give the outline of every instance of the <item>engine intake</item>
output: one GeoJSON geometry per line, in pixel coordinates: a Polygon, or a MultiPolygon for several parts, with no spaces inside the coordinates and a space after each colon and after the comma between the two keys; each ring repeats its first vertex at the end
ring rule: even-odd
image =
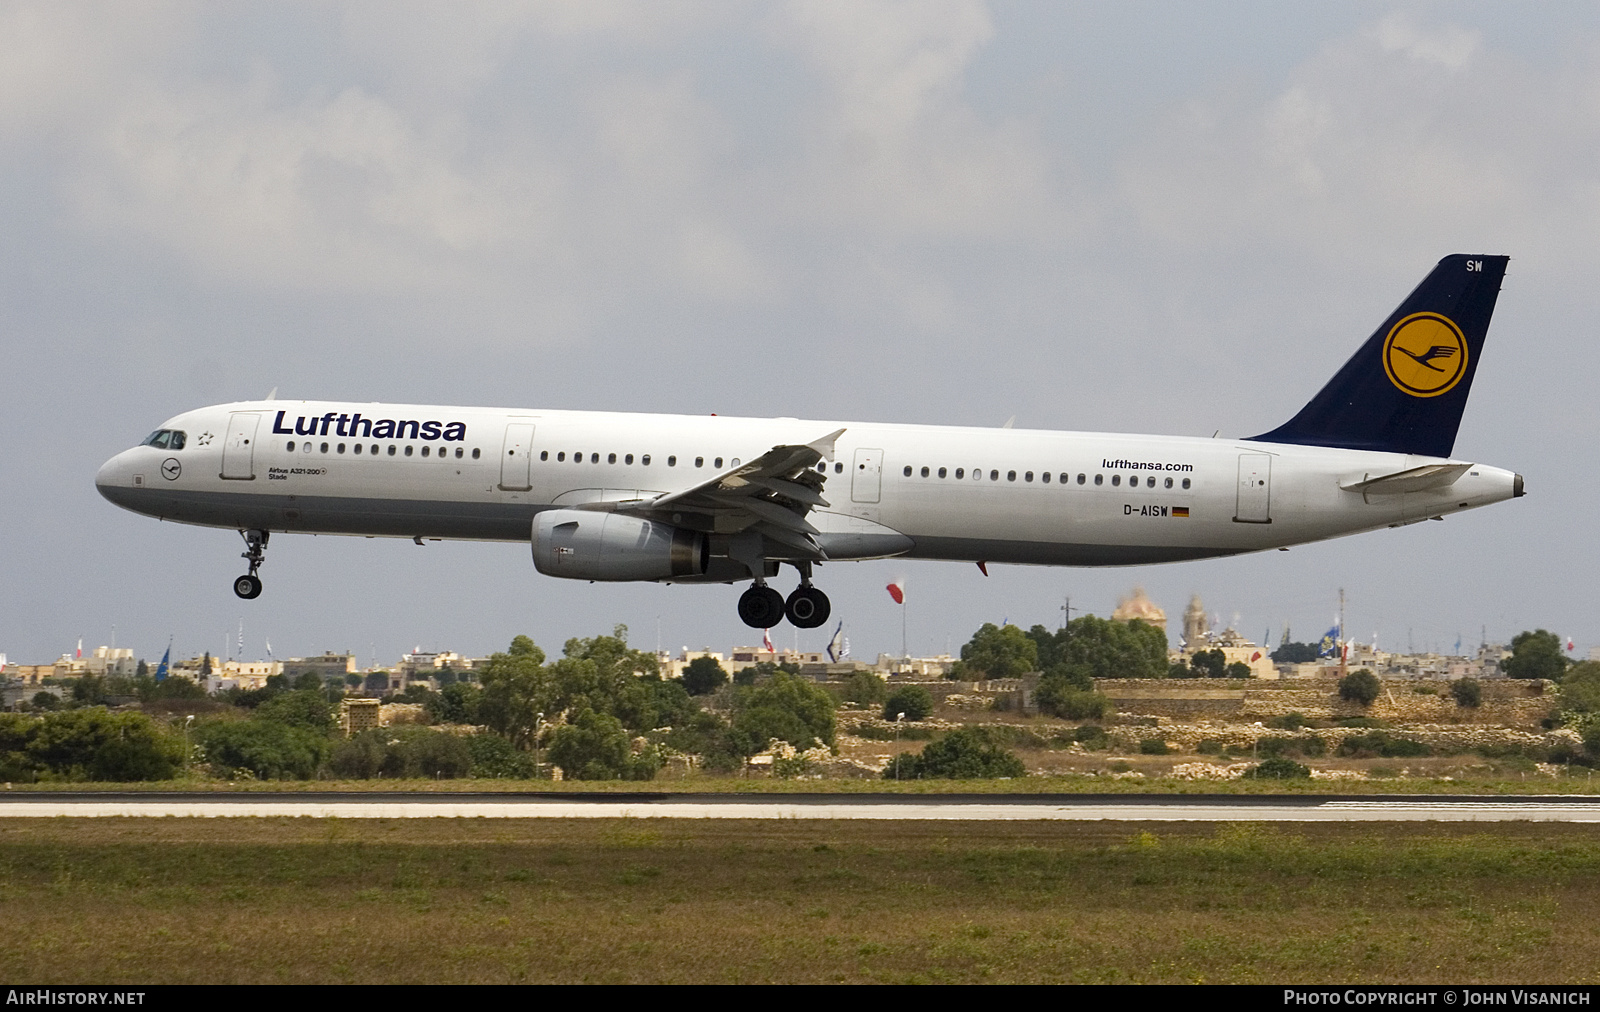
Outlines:
{"type": "Polygon", "coordinates": [[[616,513],[579,510],[546,510],[534,517],[532,543],[533,560],[538,571],[549,576],[597,581],[653,580],[705,574],[709,561],[709,546],[706,534],[616,513]]]}

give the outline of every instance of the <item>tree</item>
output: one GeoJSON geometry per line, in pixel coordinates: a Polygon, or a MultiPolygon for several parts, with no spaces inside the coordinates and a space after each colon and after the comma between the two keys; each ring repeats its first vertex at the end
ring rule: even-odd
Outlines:
{"type": "Polygon", "coordinates": [[[31,703],[34,708],[39,710],[52,711],[60,708],[62,700],[54,694],[47,691],[41,691],[32,696],[31,703]]]}
{"type": "Polygon", "coordinates": [[[1234,662],[1227,665],[1226,670],[1226,677],[1233,679],[1245,679],[1251,677],[1251,670],[1248,664],[1241,662],[1234,662]]]}
{"type": "MultiPolygon", "coordinates": [[[[1159,678],[1166,674],[1168,666],[1166,636],[1161,630],[1140,620],[1121,623],[1086,615],[1071,621],[1066,628],[1059,662],[1046,670],[1046,674],[1090,679],[1115,678],[1159,678]]],[[[1092,684],[1082,684],[1082,688],[1090,688],[1092,684]]]]}
{"type": "Polygon", "coordinates": [[[731,731],[739,748],[748,756],[766,748],[771,738],[781,739],[802,750],[821,744],[832,748],[835,744],[835,706],[832,696],[812,682],[799,676],[779,672],[764,684],[735,690],[735,711],[731,731]]]}
{"type": "Polygon", "coordinates": [[[1363,707],[1370,706],[1377,698],[1381,690],[1381,684],[1377,678],[1370,670],[1363,668],[1351,673],[1340,680],[1338,684],[1338,694],[1344,700],[1357,703],[1363,707]]]}
{"type": "Polygon", "coordinates": [[[1560,708],[1564,711],[1586,714],[1600,713],[1600,661],[1584,661],[1572,665],[1566,672],[1560,685],[1560,708]]]}
{"type": "Polygon", "coordinates": [[[432,695],[424,704],[426,710],[437,722],[453,724],[479,724],[478,714],[482,691],[478,686],[462,682],[457,682],[446,686],[438,693],[432,695]]]}
{"type": "Polygon", "coordinates": [[[992,623],[985,623],[961,649],[960,676],[975,678],[1011,678],[1037,669],[1038,647],[1034,640],[1014,625],[996,626],[992,623]]]}
{"type": "Polygon", "coordinates": [[[298,691],[305,690],[322,690],[323,682],[321,678],[316,672],[308,670],[298,675],[293,681],[293,688],[298,691]]]}
{"type": "Polygon", "coordinates": [[[883,773],[883,779],[986,779],[1024,776],[1025,770],[1020,759],[996,743],[989,729],[978,727],[966,727],[953,732],[929,744],[917,755],[901,753],[883,773]]]}
{"type": "Polygon", "coordinates": [[[1319,654],[1318,645],[1294,642],[1284,642],[1270,656],[1273,661],[1279,663],[1308,663],[1316,660],[1319,654]]]}
{"type": "Polygon", "coordinates": [[[428,778],[451,779],[467,776],[473,760],[467,741],[459,736],[419,726],[369,729],[333,746],[329,761],[330,771],[343,778],[362,779],[380,775],[386,778],[428,778]]]}
{"type": "Polygon", "coordinates": [[[471,762],[470,776],[477,778],[530,779],[536,776],[533,755],[516,750],[506,738],[492,733],[467,735],[466,741],[471,762]]]}
{"type": "Polygon", "coordinates": [[[149,676],[149,668],[146,660],[140,659],[137,664],[135,673],[135,677],[141,679],[149,676]]]}
{"type": "Polygon", "coordinates": [[[663,764],[658,753],[653,748],[637,755],[632,752],[629,736],[617,718],[584,708],[572,724],[558,728],[552,736],[549,752],[550,761],[561,768],[565,779],[584,780],[649,780],[663,764]]]}
{"type": "Polygon", "coordinates": [[[728,674],[716,659],[708,656],[694,658],[685,668],[682,677],[683,686],[690,695],[707,695],[728,682],[728,674]]]}
{"type": "Polygon", "coordinates": [[[884,720],[894,721],[901,712],[905,720],[918,721],[925,719],[933,710],[933,700],[931,695],[924,687],[912,685],[898,688],[889,694],[883,708],[882,715],[884,720]]]}
{"type": "Polygon", "coordinates": [[[1213,678],[1221,678],[1228,677],[1226,656],[1221,649],[1199,650],[1191,654],[1190,665],[1194,672],[1196,677],[1213,678]]]}
{"type": "Polygon", "coordinates": [[[538,713],[546,710],[545,703],[547,678],[543,667],[545,655],[528,637],[519,635],[513,639],[509,652],[493,654],[482,669],[479,680],[482,690],[479,706],[479,719],[492,730],[506,737],[518,748],[530,749],[538,713]]]}
{"type": "Polygon", "coordinates": [[[1564,656],[1559,638],[1554,634],[1542,629],[1521,633],[1514,637],[1511,644],[1513,655],[1502,662],[1502,667],[1508,677],[1528,679],[1541,679],[1560,680],[1570,661],[1564,656]]]}
{"type": "Polygon", "coordinates": [[[1480,682],[1472,678],[1464,677],[1451,682],[1450,692],[1458,706],[1466,708],[1476,708],[1481,705],[1482,695],[1482,687],[1480,682]]]}

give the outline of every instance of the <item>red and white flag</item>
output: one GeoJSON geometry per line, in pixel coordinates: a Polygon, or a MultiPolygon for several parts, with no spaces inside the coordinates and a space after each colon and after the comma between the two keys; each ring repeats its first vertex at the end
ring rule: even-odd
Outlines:
{"type": "Polygon", "coordinates": [[[904,581],[896,581],[887,585],[887,591],[896,604],[904,605],[904,594],[905,588],[904,581]]]}
{"type": "Polygon", "coordinates": [[[1573,639],[1569,636],[1566,641],[1566,645],[1565,649],[1570,652],[1575,649],[1575,645],[1573,639]]]}
{"type": "Polygon", "coordinates": [[[770,637],[770,630],[764,629],[763,636],[763,641],[764,649],[769,652],[776,652],[770,637]]]}
{"type": "Polygon", "coordinates": [[[81,659],[82,655],[82,639],[81,636],[78,642],[75,655],[77,659],[81,659]]]}

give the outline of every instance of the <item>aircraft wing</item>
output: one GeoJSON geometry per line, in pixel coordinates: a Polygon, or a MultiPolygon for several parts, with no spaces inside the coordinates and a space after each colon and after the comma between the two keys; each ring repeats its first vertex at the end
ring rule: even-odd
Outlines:
{"type": "Polygon", "coordinates": [[[814,467],[818,462],[833,459],[836,440],[846,430],[840,429],[807,444],[779,445],[754,459],[724,471],[695,486],[645,499],[606,504],[615,511],[703,531],[730,534],[758,533],[776,545],[778,551],[766,553],[770,557],[824,560],[827,556],[814,536],[819,532],[805,518],[812,508],[829,506],[821,494],[827,476],[814,467]]]}

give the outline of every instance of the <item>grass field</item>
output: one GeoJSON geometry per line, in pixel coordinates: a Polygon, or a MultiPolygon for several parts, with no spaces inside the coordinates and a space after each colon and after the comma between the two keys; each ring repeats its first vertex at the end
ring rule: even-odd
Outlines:
{"type": "Polygon", "coordinates": [[[1589,827],[1549,824],[1318,824],[1282,829],[1240,824],[741,822],[548,820],[0,819],[0,914],[9,929],[0,974],[18,982],[822,982],[845,981],[1185,982],[1592,982],[1600,973],[1600,837],[1589,827]]]}

